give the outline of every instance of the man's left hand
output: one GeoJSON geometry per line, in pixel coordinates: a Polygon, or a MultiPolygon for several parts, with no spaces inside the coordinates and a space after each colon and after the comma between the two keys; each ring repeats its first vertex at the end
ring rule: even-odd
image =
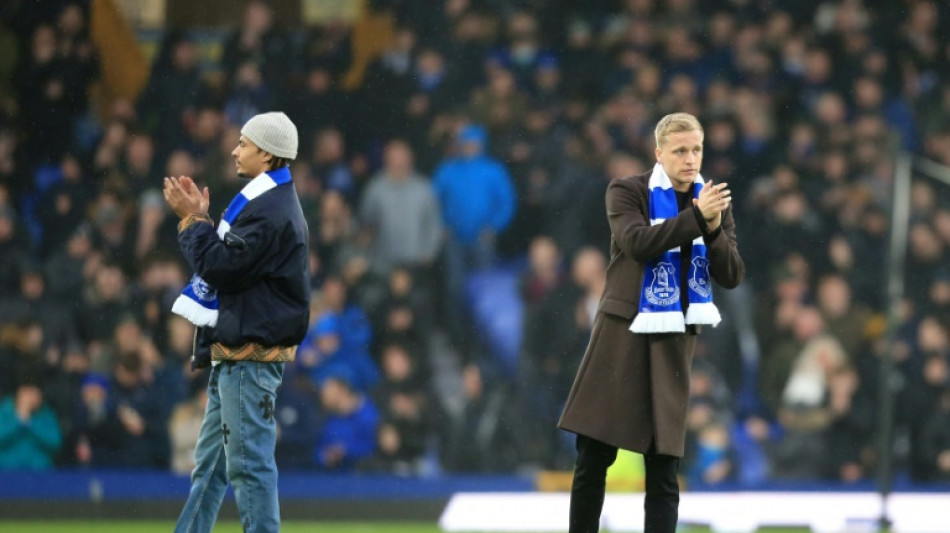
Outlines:
{"type": "Polygon", "coordinates": [[[163,191],[164,197],[169,206],[179,218],[183,219],[191,215],[207,215],[210,203],[210,193],[207,187],[200,190],[191,178],[186,176],[165,178],[163,191]]]}
{"type": "Polygon", "coordinates": [[[715,184],[710,179],[703,186],[699,193],[698,198],[693,198],[693,204],[699,208],[706,221],[707,227],[707,231],[711,233],[719,227],[722,219],[722,213],[726,211],[731,203],[731,192],[727,187],[727,183],[715,184]]]}

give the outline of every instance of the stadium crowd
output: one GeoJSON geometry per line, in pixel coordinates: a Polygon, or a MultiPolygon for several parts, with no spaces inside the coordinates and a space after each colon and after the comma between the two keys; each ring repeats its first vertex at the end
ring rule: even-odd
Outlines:
{"type": "Polygon", "coordinates": [[[684,476],[694,485],[795,480],[861,481],[874,476],[879,358],[893,356],[900,372],[894,448],[900,469],[916,481],[950,480],[950,211],[946,189],[920,179],[913,183],[905,300],[897,351],[884,343],[885,259],[896,148],[950,164],[950,4],[931,0],[377,0],[370,7],[396,17],[394,37],[353,90],[341,82],[353,64],[350,26],[281,27],[266,2],[249,1],[238,25],[226,33],[219,63],[200,62],[200,44],[188,29],[167,29],[140,98],[96,109],[90,91],[102,74],[90,36],[88,1],[4,2],[0,10],[0,470],[105,467],[191,470],[209,374],[189,370],[193,328],[169,308],[189,275],[177,250],[176,221],[159,194],[161,176],[189,175],[211,190],[213,215],[241,188],[229,154],[245,121],[256,113],[280,108],[296,121],[302,154],[290,167],[311,228],[312,328],[285,376],[275,409],[279,424],[278,465],[289,468],[433,475],[439,472],[507,472],[571,468],[573,440],[553,427],[583,352],[603,284],[609,235],[603,204],[607,182],[653,166],[653,125],[665,113],[687,110],[705,124],[704,177],[729,182],[748,279],[743,290],[722,303],[726,324],[702,335],[695,360],[684,476]],[[466,279],[488,267],[515,274],[523,314],[517,365],[505,366],[493,354],[466,279]]]}

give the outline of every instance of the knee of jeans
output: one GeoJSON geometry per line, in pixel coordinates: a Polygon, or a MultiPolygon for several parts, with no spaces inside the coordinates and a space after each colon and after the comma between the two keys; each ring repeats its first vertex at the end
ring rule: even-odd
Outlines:
{"type": "Polygon", "coordinates": [[[243,461],[239,460],[232,460],[228,461],[227,468],[227,472],[229,480],[233,483],[235,481],[241,479],[245,472],[243,461]]]}

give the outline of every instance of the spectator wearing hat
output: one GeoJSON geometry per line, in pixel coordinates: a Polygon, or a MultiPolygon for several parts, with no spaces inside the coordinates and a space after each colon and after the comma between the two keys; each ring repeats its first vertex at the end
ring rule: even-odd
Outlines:
{"type": "Polygon", "coordinates": [[[71,454],[79,465],[98,465],[110,458],[109,448],[119,439],[116,435],[119,423],[116,416],[110,381],[106,375],[96,372],[87,372],[80,381],[78,399],[73,416],[73,430],[67,439],[71,454]]]}
{"type": "Polygon", "coordinates": [[[447,293],[447,311],[450,315],[450,327],[461,330],[463,294],[465,279],[474,270],[490,267],[494,261],[496,236],[508,226],[515,212],[516,198],[510,176],[502,164],[484,153],[489,139],[484,128],[476,123],[462,128],[457,137],[459,153],[443,162],[435,172],[434,184],[448,235],[445,246],[447,293]]]}

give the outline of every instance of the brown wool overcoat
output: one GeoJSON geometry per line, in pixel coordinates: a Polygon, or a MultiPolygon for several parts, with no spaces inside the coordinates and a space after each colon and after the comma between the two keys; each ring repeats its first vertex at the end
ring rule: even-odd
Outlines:
{"type": "Polygon", "coordinates": [[[560,428],[625,449],[641,453],[647,452],[654,440],[656,453],[682,457],[684,451],[685,421],[689,396],[689,375],[698,328],[688,327],[688,333],[654,334],[633,334],[628,329],[637,312],[645,262],[666,250],[680,246],[702,235],[706,243],[711,277],[723,288],[735,288],[744,276],[744,265],[738,252],[731,208],[724,213],[720,231],[706,236],[693,209],[687,209],[661,224],[651,227],[648,206],[648,183],[651,171],[643,174],[611,181],[606,194],[606,208],[611,230],[611,248],[606,285],[594,322],[590,341],[558,424],[560,428]]]}

